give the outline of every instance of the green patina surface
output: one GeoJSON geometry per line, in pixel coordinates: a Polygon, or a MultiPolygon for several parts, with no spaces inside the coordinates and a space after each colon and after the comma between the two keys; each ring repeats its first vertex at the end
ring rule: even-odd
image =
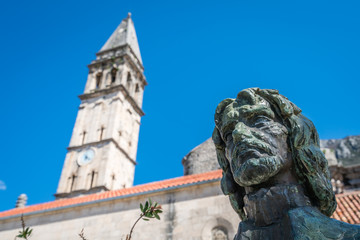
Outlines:
{"type": "Polygon", "coordinates": [[[228,195],[232,206],[242,220],[235,240],[247,239],[360,239],[360,227],[348,224],[329,218],[335,210],[337,205],[330,181],[330,175],[326,159],[319,145],[319,136],[313,123],[301,113],[299,108],[276,90],[252,88],[241,91],[235,99],[226,99],[219,104],[215,113],[215,122],[216,126],[213,133],[213,140],[216,147],[217,157],[223,172],[221,187],[224,194],[228,195]],[[286,194],[286,184],[291,184],[302,190],[293,195],[286,194]],[[263,197],[253,198],[261,191],[272,193],[266,198],[271,202],[265,203],[263,197]],[[276,217],[266,215],[272,207],[278,209],[276,217]],[[293,200],[288,196],[296,196],[293,200]]]}

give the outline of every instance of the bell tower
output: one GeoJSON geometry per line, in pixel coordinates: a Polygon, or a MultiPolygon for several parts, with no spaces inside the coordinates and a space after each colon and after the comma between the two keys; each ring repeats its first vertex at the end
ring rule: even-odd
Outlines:
{"type": "Polygon", "coordinates": [[[89,71],[84,93],[79,96],[81,102],[62,171],[56,194],[56,198],[70,197],[97,192],[124,188],[132,186],[134,177],[140,122],[141,118],[144,114],[141,108],[144,88],[147,84],[143,71],[144,71],[136,34],[130,12],[116,29],[104,45],[96,55],[96,59],[88,65],[89,71]]]}

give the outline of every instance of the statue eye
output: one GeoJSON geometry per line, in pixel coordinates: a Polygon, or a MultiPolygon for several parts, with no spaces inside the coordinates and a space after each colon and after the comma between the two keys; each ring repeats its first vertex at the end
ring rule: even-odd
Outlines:
{"type": "Polygon", "coordinates": [[[232,139],[232,133],[230,132],[231,133],[227,133],[224,138],[225,141],[228,142],[232,139]]]}
{"type": "Polygon", "coordinates": [[[253,126],[256,127],[262,127],[266,125],[272,120],[267,117],[263,116],[259,116],[257,117],[256,117],[253,123],[253,126]]]}

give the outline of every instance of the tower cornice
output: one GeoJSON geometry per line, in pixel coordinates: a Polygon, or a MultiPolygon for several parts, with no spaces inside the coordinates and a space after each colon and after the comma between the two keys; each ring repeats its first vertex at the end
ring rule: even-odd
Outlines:
{"type": "Polygon", "coordinates": [[[57,198],[70,198],[79,196],[87,194],[90,194],[97,193],[105,191],[109,191],[111,189],[109,189],[105,186],[99,186],[89,189],[83,189],[77,190],[70,192],[56,193],[53,195],[57,198]]]}
{"type": "Polygon", "coordinates": [[[90,93],[85,93],[78,96],[82,101],[85,100],[98,97],[112,93],[120,91],[124,94],[125,97],[132,106],[137,113],[141,116],[144,116],[145,114],[135,101],[130,95],[126,88],[121,84],[115,86],[111,86],[110,88],[101,89],[90,93]]]}
{"type": "Polygon", "coordinates": [[[96,54],[97,58],[97,59],[92,61],[91,63],[87,65],[89,69],[90,69],[95,66],[95,67],[99,64],[106,62],[113,59],[114,58],[116,59],[121,57],[126,58],[132,67],[142,75],[142,77],[140,80],[143,84],[144,86],[148,85],[148,84],[145,77],[143,72],[144,68],[141,63],[137,58],[131,48],[128,44],[126,44],[115,48],[103,51],[96,54]],[[130,55],[129,53],[127,50],[130,50],[130,55]],[[121,50],[126,49],[123,51],[121,50]]]}
{"type": "MultiPolygon", "coordinates": [[[[93,61],[96,63],[100,60],[106,60],[112,57],[116,57],[121,56],[128,55],[135,65],[137,65],[136,68],[137,66],[142,73],[144,70],[142,63],[141,63],[129,44],[125,44],[111,49],[104,50],[100,52],[96,53],[97,59],[93,61]],[[125,51],[118,51],[122,49],[125,49],[125,51]],[[126,51],[129,50],[129,52],[126,51]]],[[[92,64],[93,63],[89,64],[92,65],[92,64]]]]}

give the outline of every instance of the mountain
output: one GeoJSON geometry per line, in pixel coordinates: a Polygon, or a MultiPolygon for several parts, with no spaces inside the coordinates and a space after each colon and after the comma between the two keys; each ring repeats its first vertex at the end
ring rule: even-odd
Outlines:
{"type": "Polygon", "coordinates": [[[338,139],[320,140],[320,146],[323,148],[327,148],[331,149],[335,151],[335,155],[339,163],[342,163],[343,166],[349,166],[356,165],[360,164],[360,135],[355,135],[357,136],[349,136],[342,139],[338,139]]]}

